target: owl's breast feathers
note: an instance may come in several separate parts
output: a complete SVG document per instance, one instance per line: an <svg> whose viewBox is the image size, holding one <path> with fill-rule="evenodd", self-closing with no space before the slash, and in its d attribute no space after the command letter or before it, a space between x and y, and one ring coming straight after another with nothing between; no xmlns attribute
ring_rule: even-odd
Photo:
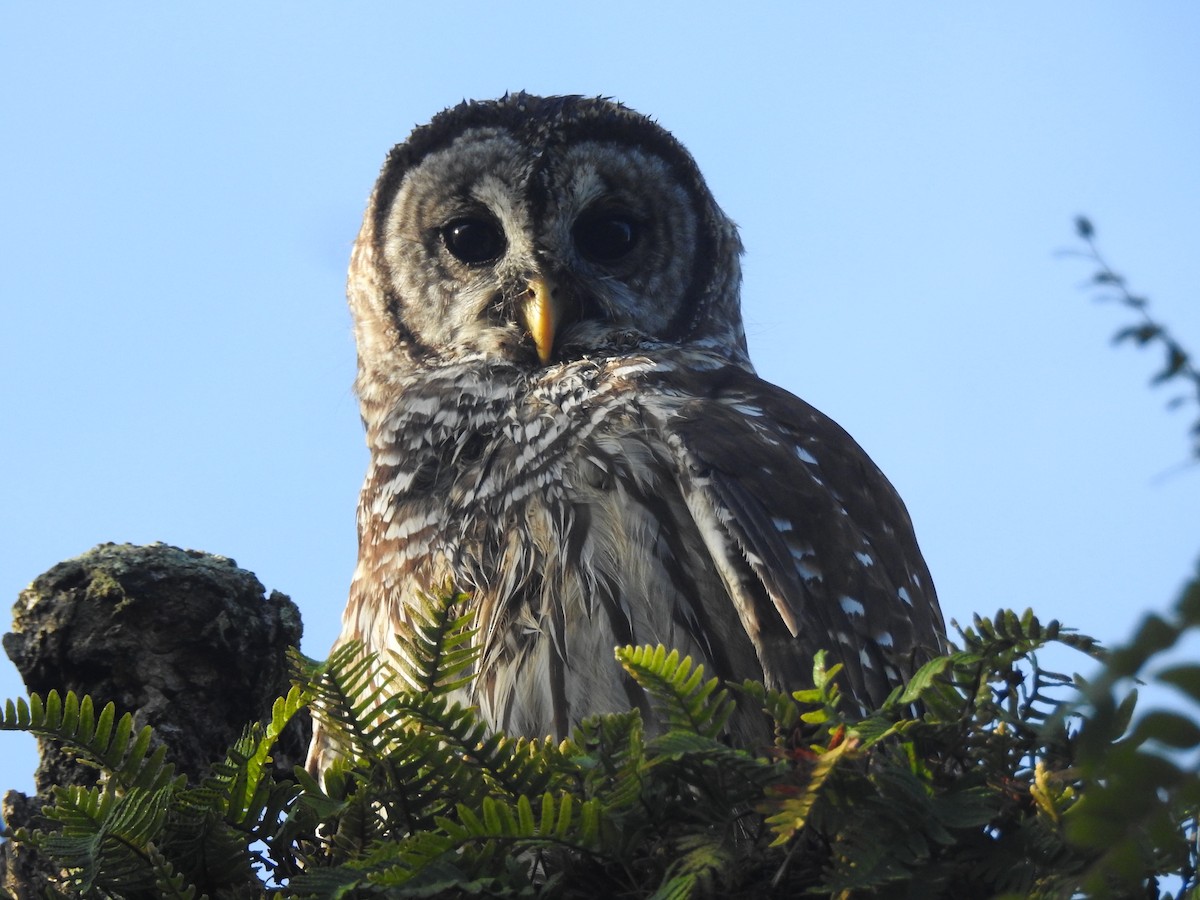
<svg viewBox="0 0 1200 900"><path fill-rule="evenodd" d="M643 702L612 658L614 645L659 642L690 654L719 677L764 679L772 688L795 689L811 682L812 655L823 648L846 665L843 685L860 703L875 704L940 647L944 628L931 582L902 502L877 467L839 426L801 400L722 360L692 348L663 348L652 355L578 361L534 372L486 363L460 364L422 373L367 430L372 457L359 509L360 559L342 632L377 651L389 646L419 595L451 585L472 594L482 650L475 699L493 725L524 733L543 733L548 722L560 736L582 717Z"/></svg>

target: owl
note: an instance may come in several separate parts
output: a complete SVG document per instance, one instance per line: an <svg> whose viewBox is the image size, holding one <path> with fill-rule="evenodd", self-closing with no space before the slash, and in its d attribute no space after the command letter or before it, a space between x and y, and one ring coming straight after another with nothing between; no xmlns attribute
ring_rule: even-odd
<svg viewBox="0 0 1200 900"><path fill-rule="evenodd" d="M516 93L490 102L465 102L438 115L388 154L353 250L347 287L358 352L357 389L371 457L358 509L359 555L339 638L386 655L424 597L449 585L469 595L479 657L468 697L491 725L515 734L564 737L584 716L646 705L641 691L614 661L614 646L660 643L688 654L712 675L790 690L811 685L814 652L828 650L847 695L864 706L876 704L943 645L945 625L903 501L865 452L835 422L790 393L759 378L749 360L740 309L740 239L682 144L652 120L608 99ZM762 712L741 709L730 726L740 741L762 740ZM317 731L309 766L319 771L337 752L328 735Z"/></svg>

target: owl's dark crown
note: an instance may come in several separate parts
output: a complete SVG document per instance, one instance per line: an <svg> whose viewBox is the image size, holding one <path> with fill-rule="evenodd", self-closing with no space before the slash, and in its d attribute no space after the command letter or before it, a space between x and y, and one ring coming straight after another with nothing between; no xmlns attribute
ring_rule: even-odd
<svg viewBox="0 0 1200 900"><path fill-rule="evenodd" d="M393 147L384 164L378 190L380 196L389 196L406 172L428 155L448 146L464 132L476 128L499 128L509 132L529 146L548 149L575 141L598 140L626 143L651 152L668 162L681 183L703 185L703 178L692 156L680 142L650 118L610 98L569 95L544 97L516 91L494 100L462 102L439 113L429 123L416 127L406 141Z"/></svg>

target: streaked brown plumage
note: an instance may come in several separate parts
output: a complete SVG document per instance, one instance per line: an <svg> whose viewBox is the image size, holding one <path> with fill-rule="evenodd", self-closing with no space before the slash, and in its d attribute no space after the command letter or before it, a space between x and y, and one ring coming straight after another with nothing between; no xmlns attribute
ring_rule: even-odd
<svg viewBox="0 0 1200 900"><path fill-rule="evenodd" d="M448 109L391 152L372 196L350 265L349 294L360 357L357 383L371 459L359 506L360 553L339 642L354 638L373 650L389 649L418 596L450 583L471 595L482 652L472 699L494 725L520 734L562 736L585 715L643 704L639 692L613 661L614 645L660 642L690 654L717 675L794 689L810 682L812 654L825 648L846 665L843 686L862 703L876 703L941 645L944 628L932 584L901 500L876 466L840 427L812 407L753 374L739 313L740 241L684 148L652 121L609 100L518 95ZM757 714L743 710L733 726L743 741L759 739ZM319 732L309 763L319 769L335 750Z"/></svg>

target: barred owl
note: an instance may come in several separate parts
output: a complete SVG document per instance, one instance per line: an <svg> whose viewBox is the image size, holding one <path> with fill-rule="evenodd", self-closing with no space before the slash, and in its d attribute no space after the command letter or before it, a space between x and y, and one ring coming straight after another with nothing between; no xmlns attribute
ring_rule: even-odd
<svg viewBox="0 0 1200 900"><path fill-rule="evenodd" d="M358 640L370 651L387 651L423 595L449 584L469 594L480 654L470 700L493 726L524 735L564 735L585 715L644 705L640 691L613 661L613 646L657 642L690 655L714 675L793 689L811 684L813 652L824 649L844 665L843 690L862 704L876 704L942 644L944 628L931 580L900 497L868 456L840 426L795 396L758 378L748 357L739 301L741 243L684 146L651 120L613 101L575 97L537 97L521 93L447 109L389 153L352 253L348 290L358 350L357 387L371 458L358 510L359 557L338 642ZM734 737L754 741L762 724L753 710L738 712ZM318 732L309 765L319 770L337 750Z"/></svg>

